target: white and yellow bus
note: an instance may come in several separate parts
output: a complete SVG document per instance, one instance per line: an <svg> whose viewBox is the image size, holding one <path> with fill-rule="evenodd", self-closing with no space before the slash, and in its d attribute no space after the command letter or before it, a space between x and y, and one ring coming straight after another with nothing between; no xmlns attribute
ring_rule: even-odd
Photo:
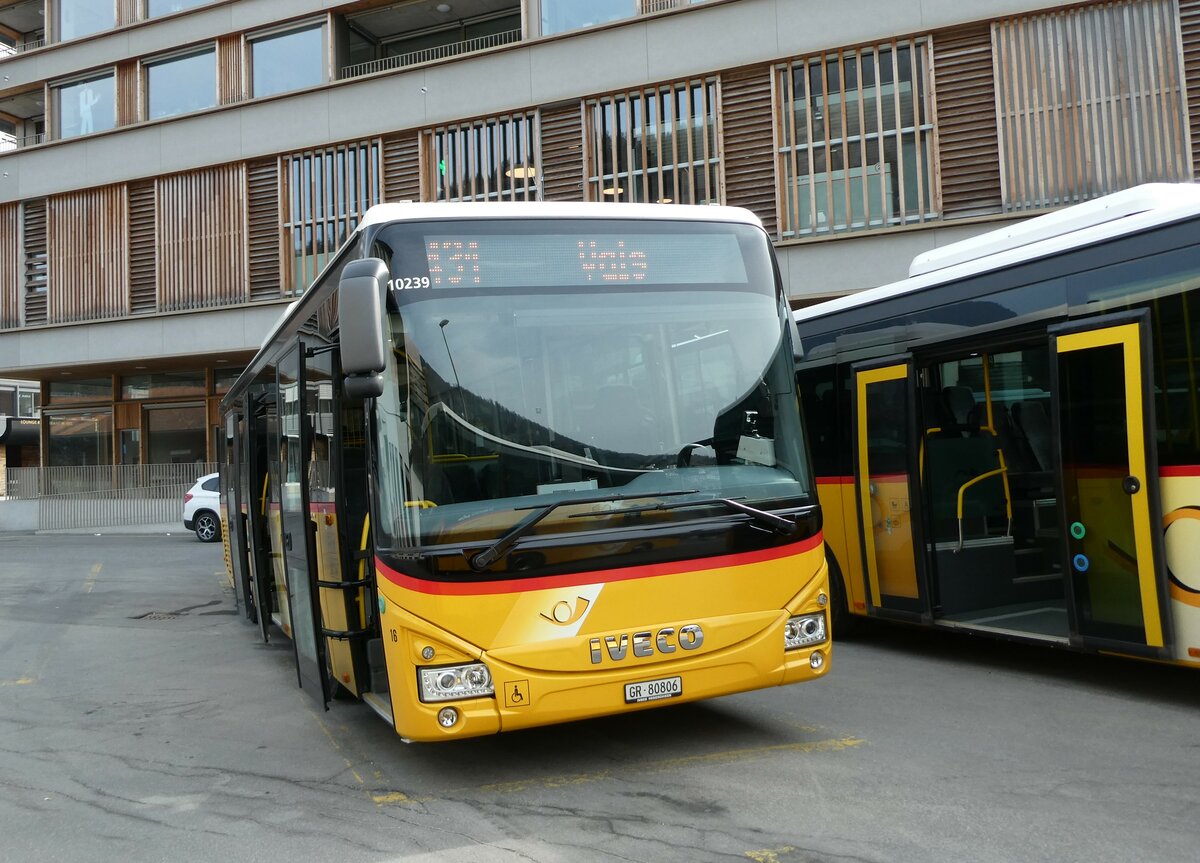
<svg viewBox="0 0 1200 863"><path fill-rule="evenodd" d="M809 429L831 563L834 615L879 617L1200 667L1200 287L1200 186L1141 186L930 252L915 259L907 280L795 312L803 356L798 365L798 383Z"/></svg>
<svg viewBox="0 0 1200 863"><path fill-rule="evenodd" d="M722 207L491 203L383 205L372 209L314 284L286 313L222 403L227 454L223 477L231 578L266 639L285 635L294 645L299 683L325 704L334 694L362 698L409 740L436 741L659 706L820 677L829 669L828 586L821 521L796 397L792 324L767 235L751 213Z"/></svg>

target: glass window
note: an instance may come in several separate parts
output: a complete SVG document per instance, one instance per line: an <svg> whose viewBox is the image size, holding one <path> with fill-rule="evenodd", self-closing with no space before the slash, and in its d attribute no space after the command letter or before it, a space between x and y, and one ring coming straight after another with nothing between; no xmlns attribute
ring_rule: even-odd
<svg viewBox="0 0 1200 863"><path fill-rule="evenodd" d="M228 392L243 370L239 368L219 368L214 371L214 394L218 395L222 395Z"/></svg>
<svg viewBox="0 0 1200 863"><path fill-rule="evenodd" d="M681 82L588 100L590 120L589 191L591 200L697 204L720 203L718 154L715 117L716 87L714 80Z"/></svg>
<svg viewBox="0 0 1200 863"><path fill-rule="evenodd" d="M40 401L40 392L33 390L18 390L17 416L22 417L35 417L39 415Z"/></svg>
<svg viewBox="0 0 1200 863"><path fill-rule="evenodd" d="M1191 181L1187 141L1187 122L1175 4L1170 0L1126 0L1034 16L1001 20L994 24L997 105L1005 210L1012 211L1063 206L1150 181Z"/></svg>
<svg viewBox="0 0 1200 863"><path fill-rule="evenodd" d="M53 381L49 383L49 401L55 405L89 402L106 402L112 399L112 387L110 378L69 381Z"/></svg>
<svg viewBox="0 0 1200 863"><path fill-rule="evenodd" d="M783 205L783 237L813 236L922 222L936 217L931 169L932 111L926 82L929 65L927 41L916 40L830 53L788 63L777 68L781 134L778 175L783 185L779 195Z"/></svg>
<svg viewBox="0 0 1200 863"><path fill-rule="evenodd" d="M153 63L146 65L147 119L154 119L201 110L216 106L216 69L215 50L210 47L197 53Z"/></svg>
<svg viewBox="0 0 1200 863"><path fill-rule="evenodd" d="M56 105L58 112L58 134L61 139L108 130L115 126L115 100L114 75L110 72L95 78L54 87Z"/></svg>
<svg viewBox="0 0 1200 863"><path fill-rule="evenodd" d="M541 34L546 35L593 26L624 18L632 17L637 14L638 6L636 0L541 0Z"/></svg>
<svg viewBox="0 0 1200 863"><path fill-rule="evenodd" d="M288 185L285 230L290 237L293 259L291 282L296 292L303 291L316 277L337 250L351 234L368 208L381 200L380 146L374 141L344 145L289 155L285 159L284 169Z"/></svg>
<svg viewBox="0 0 1200 863"><path fill-rule="evenodd" d="M116 23L115 6L113 0L58 0L58 41L63 41L114 28Z"/></svg>
<svg viewBox="0 0 1200 863"><path fill-rule="evenodd" d="M121 378L121 399L126 400L201 395L205 395L206 391L205 375L203 371L185 371L183 372L166 372L128 376Z"/></svg>
<svg viewBox="0 0 1200 863"><path fill-rule="evenodd" d="M252 75L252 96L260 97L318 85L326 81L324 55L323 27L318 25L307 29L266 37L253 41L251 49Z"/></svg>
<svg viewBox="0 0 1200 863"><path fill-rule="evenodd" d="M484 119L465 124L436 128L429 132L429 142L436 171L432 173L432 198L441 201L535 200L539 198L537 181L535 114L528 114Z"/></svg>
<svg viewBox="0 0 1200 863"><path fill-rule="evenodd" d="M171 14L213 2L213 0L147 0L147 17L151 18Z"/></svg>
<svg viewBox="0 0 1200 863"><path fill-rule="evenodd" d="M112 412L105 410L52 415L48 417L49 449L47 465L52 466L107 465L112 464Z"/></svg>
<svg viewBox="0 0 1200 863"><path fill-rule="evenodd" d="M204 405L188 405L190 406L146 407L147 458L149 464L172 464L205 462L207 434L206 411Z"/></svg>
<svg viewBox="0 0 1200 863"><path fill-rule="evenodd" d="M533 220L452 225L391 225L380 232L374 254L389 262L393 277L427 280L431 290L396 291L400 309L391 318L396 362L387 369L390 385L379 402L381 531L397 543L446 542L513 524L531 507L568 496L695 494L763 501L803 497L809 490L796 407L793 353L781 329L781 307L764 234L751 227L663 220L629 223L573 220L570 226ZM570 518L569 506L552 530L586 529L584 520ZM460 264L474 269L463 283L450 276ZM419 512L414 500L439 504Z"/></svg>
<svg viewBox="0 0 1200 863"><path fill-rule="evenodd" d="M136 465L141 463L140 447L141 437L140 429L127 429L119 431L119 459L121 465Z"/></svg>

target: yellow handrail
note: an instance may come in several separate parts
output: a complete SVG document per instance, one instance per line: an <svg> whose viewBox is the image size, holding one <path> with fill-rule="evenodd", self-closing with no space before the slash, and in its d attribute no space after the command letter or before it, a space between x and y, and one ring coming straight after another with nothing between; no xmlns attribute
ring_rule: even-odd
<svg viewBox="0 0 1200 863"><path fill-rule="evenodd" d="M968 488L984 480L997 475L1007 475L1007 467L1003 466L994 470L986 472L975 477L962 485L958 490L956 511L958 527L958 545L956 552L962 550L964 540L963 533L963 518L964 496ZM1008 529L1006 536L1011 532L1012 512L1011 501L1006 495L1006 514L1008 521ZM1007 493L1007 482L1005 486Z"/></svg>

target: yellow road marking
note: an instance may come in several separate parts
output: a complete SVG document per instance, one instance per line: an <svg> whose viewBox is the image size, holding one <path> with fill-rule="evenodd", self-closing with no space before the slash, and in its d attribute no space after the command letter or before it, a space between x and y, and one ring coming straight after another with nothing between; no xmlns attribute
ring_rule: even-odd
<svg viewBox="0 0 1200 863"><path fill-rule="evenodd" d="M84 582L84 591L87 593L91 593L95 585L96 579L103 567L103 564L98 562L91 566L89 578Z"/></svg>
<svg viewBox="0 0 1200 863"><path fill-rule="evenodd" d="M5 686L27 685L35 682L35 678L24 676L12 681L0 681L0 687Z"/></svg>
<svg viewBox="0 0 1200 863"><path fill-rule="evenodd" d="M780 848L756 850L744 852L745 856L759 863L779 863L780 855L785 855L797 850L792 846L784 846Z"/></svg>
<svg viewBox="0 0 1200 863"><path fill-rule="evenodd" d="M411 798L407 795L401 792L389 792L391 793L373 794L372 799L376 804L380 805L410 802Z"/></svg>

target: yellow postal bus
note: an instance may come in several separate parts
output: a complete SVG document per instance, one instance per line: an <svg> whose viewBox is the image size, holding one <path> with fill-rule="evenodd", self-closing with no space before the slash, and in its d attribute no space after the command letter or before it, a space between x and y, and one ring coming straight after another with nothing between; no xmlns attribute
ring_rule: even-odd
<svg viewBox="0 0 1200 863"><path fill-rule="evenodd" d="M1200 667L1200 215L1200 186L1140 186L918 256L904 281L795 312L802 350L797 377L809 427L831 561L833 614L879 617Z"/></svg>
<svg viewBox="0 0 1200 863"><path fill-rule="evenodd" d="M820 677L829 669L828 585L820 515L800 423L791 322L767 236L751 213L722 207L495 203L382 205L373 209L307 292L290 307L221 404L227 453L223 474L232 580L265 639L287 636L294 647L299 684L325 704L333 695L363 699L408 740L437 741L665 705Z"/></svg>

